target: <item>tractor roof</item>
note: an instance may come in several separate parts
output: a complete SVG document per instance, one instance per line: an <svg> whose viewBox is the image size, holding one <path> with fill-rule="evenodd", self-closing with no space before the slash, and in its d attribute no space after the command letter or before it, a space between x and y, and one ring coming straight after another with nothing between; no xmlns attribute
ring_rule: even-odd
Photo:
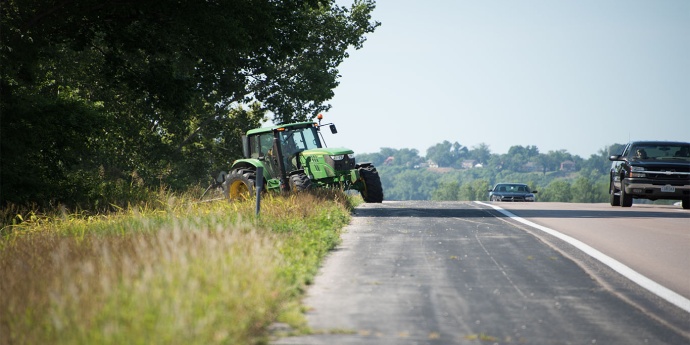
<svg viewBox="0 0 690 345"><path fill-rule="evenodd" d="M288 129L292 129L310 127L318 125L314 122L300 122L296 123L283 124L267 127L263 127L254 129L247 131L247 135L252 135L265 133L269 133L276 129L283 128Z"/></svg>

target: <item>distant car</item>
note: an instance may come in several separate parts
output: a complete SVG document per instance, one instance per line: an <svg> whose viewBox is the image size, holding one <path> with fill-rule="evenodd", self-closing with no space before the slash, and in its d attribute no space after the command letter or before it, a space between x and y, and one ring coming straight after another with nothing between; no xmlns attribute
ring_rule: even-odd
<svg viewBox="0 0 690 345"><path fill-rule="evenodd" d="M537 191L532 191L526 184L514 183L499 183L489 190L489 201L500 201L523 202L534 202Z"/></svg>
<svg viewBox="0 0 690 345"><path fill-rule="evenodd" d="M620 155L614 155L608 158L612 161L610 172L610 205L615 206L630 207L633 203L633 198L655 200L659 199L680 200L683 209L690 209L690 143L686 142L652 141L635 141L627 144L623 151Z"/></svg>

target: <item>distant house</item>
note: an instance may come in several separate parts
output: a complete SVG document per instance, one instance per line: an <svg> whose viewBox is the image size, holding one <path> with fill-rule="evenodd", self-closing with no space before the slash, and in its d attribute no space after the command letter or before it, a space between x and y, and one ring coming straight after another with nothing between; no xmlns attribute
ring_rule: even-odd
<svg viewBox="0 0 690 345"><path fill-rule="evenodd" d="M566 160L560 164L560 170L563 171L574 171L575 169L575 162L568 160Z"/></svg>
<svg viewBox="0 0 690 345"><path fill-rule="evenodd" d="M440 166L437 163L431 160L428 160L427 162L427 166L430 168L437 168Z"/></svg>
<svg viewBox="0 0 690 345"><path fill-rule="evenodd" d="M395 158L392 156L389 157L384 160L383 165L389 165L393 164Z"/></svg>
<svg viewBox="0 0 690 345"><path fill-rule="evenodd" d="M476 160L463 160L461 164L461 167L464 169L470 169L476 166L477 162Z"/></svg>

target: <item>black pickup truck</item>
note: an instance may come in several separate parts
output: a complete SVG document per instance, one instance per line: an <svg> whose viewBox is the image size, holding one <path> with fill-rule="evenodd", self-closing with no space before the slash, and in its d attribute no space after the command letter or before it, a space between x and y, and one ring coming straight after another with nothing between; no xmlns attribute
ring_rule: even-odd
<svg viewBox="0 0 690 345"><path fill-rule="evenodd" d="M620 155L615 155L608 157L612 162L610 173L610 205L615 206L631 207L633 203L633 198L655 200L660 199L681 200L682 209L690 209L690 143L684 142L656 141L635 141L627 144L623 151Z"/></svg>

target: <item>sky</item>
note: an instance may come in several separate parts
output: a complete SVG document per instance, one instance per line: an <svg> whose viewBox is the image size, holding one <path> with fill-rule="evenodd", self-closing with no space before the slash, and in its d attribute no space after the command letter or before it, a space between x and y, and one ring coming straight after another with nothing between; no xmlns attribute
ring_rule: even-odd
<svg viewBox="0 0 690 345"><path fill-rule="evenodd" d="M415 149L424 157L428 148L446 140L472 148L484 142L493 153L504 154L512 146L536 145L541 153L563 150L586 159L615 143L623 144L631 140L671 140L690 141L690 1L684 0L378 0L371 18L382 23L367 39L362 49L350 51L350 56L339 67L341 77L329 111L324 113L325 121L337 124L338 134L324 133L328 146L352 148L356 153L378 153L382 147ZM351 0L337 0L340 5L352 4Z"/></svg>

